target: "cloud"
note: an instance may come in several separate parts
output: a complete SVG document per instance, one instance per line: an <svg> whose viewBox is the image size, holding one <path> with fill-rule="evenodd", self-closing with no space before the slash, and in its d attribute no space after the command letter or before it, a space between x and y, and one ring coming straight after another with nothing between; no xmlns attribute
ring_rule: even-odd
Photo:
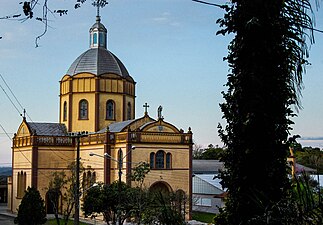
<svg viewBox="0 0 323 225"><path fill-rule="evenodd" d="M180 23L179 22L174 20L172 17L172 16L169 12L166 12L162 13L162 14L158 16L153 18L153 21L156 23L165 25L176 26L180 26Z"/></svg>

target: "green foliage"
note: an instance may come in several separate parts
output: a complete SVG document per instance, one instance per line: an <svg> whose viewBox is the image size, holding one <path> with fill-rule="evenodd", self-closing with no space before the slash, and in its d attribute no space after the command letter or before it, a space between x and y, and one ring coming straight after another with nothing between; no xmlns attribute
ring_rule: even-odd
<svg viewBox="0 0 323 225"><path fill-rule="evenodd" d="M209 144L207 148L203 149L199 146L195 145L195 147L193 151L193 158L196 159L215 160L219 160L221 157L223 153L224 149L220 147L216 146L214 146L211 144Z"/></svg>
<svg viewBox="0 0 323 225"><path fill-rule="evenodd" d="M225 209L218 218L218 224L242 225L247 224L251 219L264 214L269 209L277 205L287 195L290 185L287 175L288 170L286 160L289 149L288 137L292 118L295 114L292 107L300 107L299 97L302 86L302 75L306 64L307 50L307 37L312 41L312 18L306 14L312 10L309 0L288 0L284 1L276 0L269 1L263 0L232 0L227 7L223 7L226 11L224 18L217 21L222 29L219 34L233 33L235 36L228 47L229 53L226 58L230 68L227 84L228 91L222 93L226 102L220 105L227 123L224 128L219 125L219 134L226 148L222 157L226 170L221 173L223 187L228 189L228 197ZM311 30L308 34L304 32L307 29Z"/></svg>
<svg viewBox="0 0 323 225"><path fill-rule="evenodd" d="M44 224L49 225L56 225L57 223L56 219L51 219L49 220ZM74 225L74 221L73 220L69 220L67 223L67 225ZM88 223L85 223L80 221L79 224L80 225L88 225ZM66 222L62 219L60 219L60 222L63 222L61 223Z"/></svg>
<svg viewBox="0 0 323 225"><path fill-rule="evenodd" d="M223 153L224 149L217 146L213 146L211 143L209 146L208 144L208 148L206 148L202 154L201 160L202 159L212 159L216 160L220 159Z"/></svg>
<svg viewBox="0 0 323 225"><path fill-rule="evenodd" d="M39 192L36 188L32 187L28 187L18 209L18 214L14 221L15 224L24 225L38 225L46 223L46 212L45 208L44 201L41 197Z"/></svg>
<svg viewBox="0 0 323 225"><path fill-rule="evenodd" d="M52 178L49 182L47 190L49 191L47 193L52 205L54 209L54 213L57 225L60 225L62 221L64 222L63 224L67 225L75 205L76 175L75 170L77 163L73 162L68 165L68 176L65 171L55 172L52 173ZM83 165L81 163L80 168L80 175L84 169ZM63 220L60 220L59 218L59 214L63 214ZM58 201L61 199L63 201ZM60 210L62 207L62 211Z"/></svg>
<svg viewBox="0 0 323 225"><path fill-rule="evenodd" d="M185 206L187 203L187 197L183 196L181 192L168 193L154 192L149 192L149 205L145 209L143 213L143 220L142 220L144 224L153 224L170 225L168 224L176 225L180 225L185 224Z"/></svg>
<svg viewBox="0 0 323 225"><path fill-rule="evenodd" d="M129 214L131 207L129 207L129 189L131 188L124 183L121 183L121 190L119 193L119 182L115 182L110 185L99 184L98 186L89 189L86 194L83 200L83 204L82 209L84 212L85 216L90 216L102 213L106 222L112 221L115 225L118 210L122 210L122 221L124 221ZM120 198L120 204L119 206L119 196Z"/></svg>
<svg viewBox="0 0 323 225"><path fill-rule="evenodd" d="M138 186L141 188L144 181L145 177L150 171L150 167L149 163L145 162L140 162L133 170L133 171L131 175L131 180L137 183L137 187Z"/></svg>
<svg viewBox="0 0 323 225"><path fill-rule="evenodd" d="M56 171L52 173L52 178L49 183L47 193L49 202L46 204L51 204L53 208L56 222L57 225L60 225L59 213L59 200L62 194L62 190L65 185L67 184L66 175L64 171L58 172Z"/></svg>
<svg viewBox="0 0 323 225"><path fill-rule="evenodd" d="M121 192L119 194L119 182L115 182L110 185L105 185L101 184L98 186L89 189L84 199L82 209L86 216L90 216L102 213L107 223L116 224L116 218L118 214L118 210L121 210L121 218L122 222L129 218L134 222L138 224L152 224L156 223L161 224L171 224L175 225L184 223L184 216L181 212L185 212L185 207L187 203L187 197L180 192L170 193L167 195L163 195L159 192L155 193L138 187L130 187L123 183L122 184ZM119 197L121 197L120 202L119 206Z"/></svg>
<svg viewBox="0 0 323 225"><path fill-rule="evenodd" d="M323 174L323 151L318 148L306 147L304 147L295 151L294 149L294 153L296 158L296 162L297 162L303 165L317 170L319 174Z"/></svg>
<svg viewBox="0 0 323 225"><path fill-rule="evenodd" d="M214 218L216 215L217 214L202 212L193 212L192 215L192 219L194 220L203 222L208 223L212 223L214 222Z"/></svg>
<svg viewBox="0 0 323 225"><path fill-rule="evenodd" d="M323 223L323 204L319 200L316 193L309 183L309 177L304 172L302 175L294 178L293 188L289 191L287 196L264 210L264 214L257 216L253 218L248 221L248 225L267 224L274 225L278 224L287 225L319 225Z"/></svg>

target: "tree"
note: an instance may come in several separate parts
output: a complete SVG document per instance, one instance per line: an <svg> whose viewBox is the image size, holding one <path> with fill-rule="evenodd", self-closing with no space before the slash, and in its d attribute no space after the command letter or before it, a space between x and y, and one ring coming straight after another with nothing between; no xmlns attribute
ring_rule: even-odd
<svg viewBox="0 0 323 225"><path fill-rule="evenodd" d="M54 211L56 222L59 225L60 223L59 214L63 214L63 221L65 225L67 225L75 205L76 181L76 164L77 163L73 162L68 165L68 170L67 176L65 171L55 172L52 173L52 178L49 182L48 186L47 191L48 198L52 207ZM80 175L84 169L82 164L80 166ZM58 200L61 198L61 202Z"/></svg>
<svg viewBox="0 0 323 225"><path fill-rule="evenodd" d="M307 40L313 41L313 31L311 17L307 14L312 11L309 0L275 0L271 1L259 0L232 0L230 4L221 6L226 11L223 19L217 21L222 29L216 33L225 35L231 33L235 35L228 48L229 52L226 58L230 68L227 84L228 92L223 92L224 102L220 106L227 123L224 128L219 124L219 134L226 147L222 158L226 170L221 172L222 185L229 190L225 209L216 220L221 224L248 224L252 218L262 215L266 209L271 207L286 197L290 186L287 176L287 167L286 160L289 146L288 137L292 122L291 118L296 115L293 106L297 111L300 107L300 95L302 87L302 76L307 60Z"/></svg>
<svg viewBox="0 0 323 225"><path fill-rule="evenodd" d="M47 16L50 15L54 15L56 14L60 16L67 15L68 11L67 9L53 9L49 8L48 4L48 0L25 0L27 1L23 1L19 2L21 13L11 14L3 16L0 16L0 20L3 19L13 19L18 20L23 22L32 19L34 19L40 22L44 25L44 29L42 33L36 37L35 42L36 47L38 47L39 41L47 32L49 26L49 22L52 20ZM108 4L107 0L92 0L92 5L96 7L101 7L101 8ZM76 9L80 8L82 4L83 4L87 1L85 0L74 0L73 4L75 9ZM39 7L42 7L42 10L39 10L39 13L35 15L35 12L38 12L38 10L35 10Z"/></svg>
<svg viewBox="0 0 323 225"><path fill-rule="evenodd" d="M317 170L318 173L321 174L323 173L323 151L318 148L307 147L303 147L301 150L295 151L295 155L296 159L297 162L303 165Z"/></svg>
<svg viewBox="0 0 323 225"><path fill-rule="evenodd" d="M97 187L91 188L87 191L84 201L82 209L86 216L90 216L96 213L102 213L107 223L111 220L114 225L116 222L116 216L119 210L121 210L122 221L123 221L131 216L139 225L141 221L142 213L147 206L148 208L147 194L147 190L143 188L143 183L146 175L149 173L150 169L149 164L145 162L141 162L134 168L132 173L129 178L135 183L136 187L131 187L122 182L121 193L119 191L118 186L118 182L114 182L110 185L105 185L101 184ZM119 196L121 196L121 203L119 206Z"/></svg>
<svg viewBox="0 0 323 225"><path fill-rule="evenodd" d="M193 145L193 159L202 159L202 155L204 150L201 145L199 145L195 143Z"/></svg>
<svg viewBox="0 0 323 225"><path fill-rule="evenodd" d="M52 173L52 178L49 183L48 188L47 194L50 202L48 202L53 208L55 217L57 224L58 225L60 225L59 212L60 203L59 200L62 195L62 192L67 182L66 177L66 175L64 171L58 172L56 171Z"/></svg>
<svg viewBox="0 0 323 225"><path fill-rule="evenodd" d="M207 160L210 159L215 160L219 160L224 150L224 149L218 146L219 145L214 146L213 144L209 144L207 148L203 149L202 146L194 144L193 151L193 159L203 159Z"/></svg>
<svg viewBox="0 0 323 225"><path fill-rule="evenodd" d="M63 203L64 205L63 210L63 214L64 224L67 225L68 222L72 212L76 203L75 200L76 192L76 188L81 188L76 186L76 175L80 176L84 170L84 168L82 164L79 165L79 174L76 174L76 162L73 162L67 166L70 172L70 176L66 176L66 180L64 181L66 185L63 186ZM81 193L80 189L78 193Z"/></svg>
<svg viewBox="0 0 323 225"><path fill-rule="evenodd" d="M129 193L130 204L132 209L132 216L134 216L135 220L136 221L138 225L141 224L142 217L143 211L144 213L145 208L147 208L149 204L148 197L148 190L144 187L143 186L144 180L146 176L150 171L150 167L149 163L145 162L141 162L134 168L132 173L130 177L133 182L135 183L136 187L129 190L128 195Z"/></svg>
<svg viewBox="0 0 323 225"><path fill-rule="evenodd" d="M121 192L119 192L119 184L117 181L109 185L100 184L97 186L89 189L86 194L84 198L82 209L84 212L85 216L91 216L96 213L100 214L101 212L103 215L105 220L109 225L112 220L112 224L116 224L118 210L121 210L121 218L122 224L129 215L130 215L131 207L129 207L129 201L131 196L129 193L130 186L129 188L123 181L121 187ZM121 200L120 206L119 204L118 198L120 194Z"/></svg>
<svg viewBox="0 0 323 225"><path fill-rule="evenodd" d="M46 223L47 219L46 218L46 212L45 208L44 201L41 197L39 192L36 188L32 187L28 187L22 200L20 206L19 204L18 212L17 216L14 221L15 224L24 225L38 225Z"/></svg>
<svg viewBox="0 0 323 225"><path fill-rule="evenodd" d="M310 182L310 177L305 173L303 173L299 176L295 177L292 187L288 192L289 197L281 199L280 201L270 207L266 209L263 215L257 216L251 219L249 224L266 224L270 225L283 224L302 225L307 224L315 225L322 224L323 205L315 190L311 187Z"/></svg>
<svg viewBox="0 0 323 225"><path fill-rule="evenodd" d="M187 203L187 198L182 191L177 191L169 193L165 193L160 191L149 191L148 195L149 203L148 207L145 208L143 218L143 224L159 224L166 225L170 224L175 225L181 225L185 224L185 206Z"/></svg>
<svg viewBox="0 0 323 225"><path fill-rule="evenodd" d="M220 159L222 154L224 150L223 148L218 147L218 145L216 146L212 146L214 145L210 144L209 143L208 148L204 149L203 153L202 154L201 159L211 159L216 160Z"/></svg>

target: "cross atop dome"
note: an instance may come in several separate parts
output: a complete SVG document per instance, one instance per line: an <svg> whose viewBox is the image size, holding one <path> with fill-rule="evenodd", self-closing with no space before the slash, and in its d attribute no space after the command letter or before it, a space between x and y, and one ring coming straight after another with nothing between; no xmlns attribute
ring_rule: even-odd
<svg viewBox="0 0 323 225"><path fill-rule="evenodd" d="M106 6L108 4L107 0L93 0L92 6L93 5L95 7L97 7L97 14L96 19L97 17L97 22L100 22L100 7L102 8Z"/></svg>

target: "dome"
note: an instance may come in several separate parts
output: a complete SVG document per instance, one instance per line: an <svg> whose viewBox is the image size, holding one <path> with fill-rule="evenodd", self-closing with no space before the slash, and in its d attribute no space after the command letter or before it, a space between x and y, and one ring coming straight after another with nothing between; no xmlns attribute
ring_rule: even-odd
<svg viewBox="0 0 323 225"><path fill-rule="evenodd" d="M104 48L91 48L79 56L72 64L66 73L71 76L81 73L90 73L99 76L103 74L109 73L116 74L122 77L126 78L130 76L127 70L121 61L112 53L108 50Z"/></svg>

